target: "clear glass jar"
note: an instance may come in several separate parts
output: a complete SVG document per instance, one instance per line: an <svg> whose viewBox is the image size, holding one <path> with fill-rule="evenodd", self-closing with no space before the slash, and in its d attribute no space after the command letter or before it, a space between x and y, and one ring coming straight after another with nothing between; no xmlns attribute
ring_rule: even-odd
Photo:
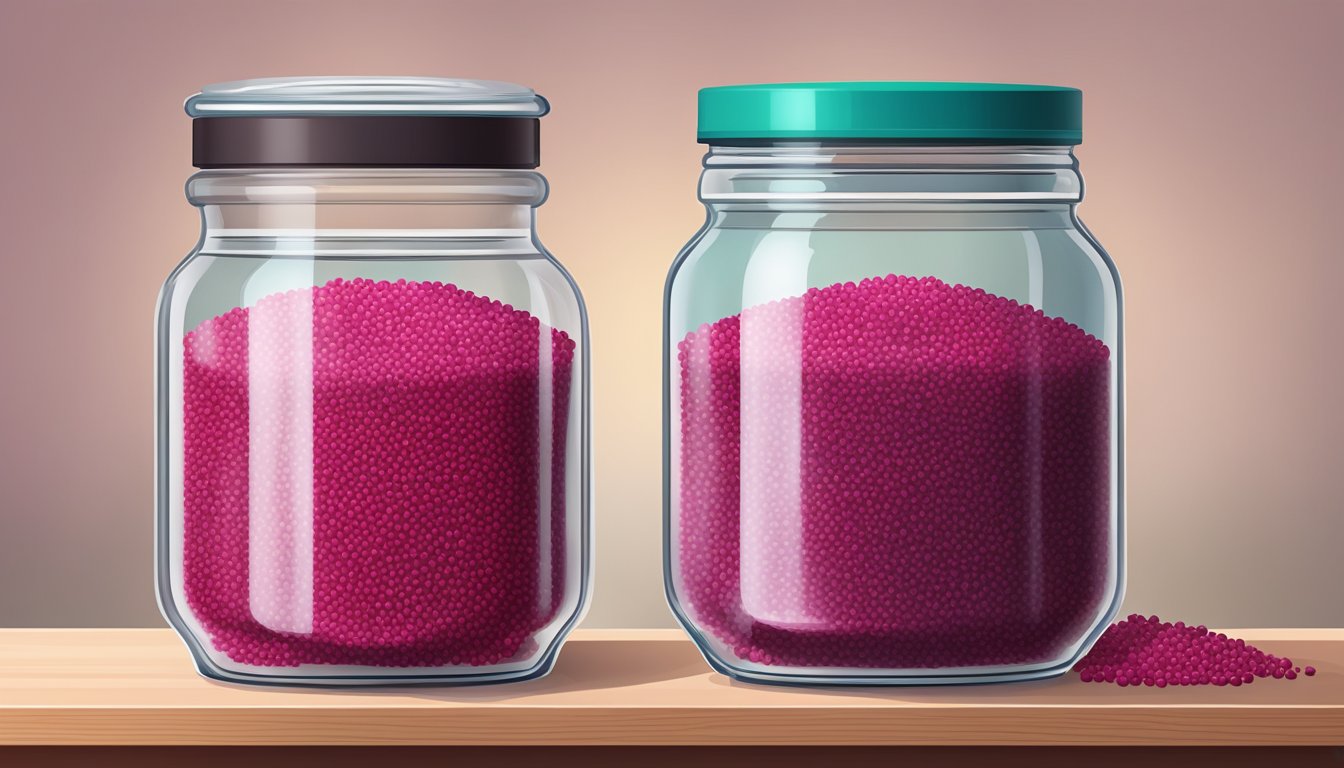
<svg viewBox="0 0 1344 768"><path fill-rule="evenodd" d="M1013 112L961 110L975 119L938 114L939 103L903 104L900 83L741 87L755 97L768 88L761 117L740 106L729 131L713 115L742 94L731 87L701 91L701 140L710 144L699 189L709 219L672 266L665 297L665 575L671 608L716 670L746 681L829 684L961 683L1040 678L1062 674L1089 648L1118 609L1123 589L1121 292L1115 266L1074 214L1084 189L1072 148L1077 128L1066 123L1045 137L1013 122ZM799 127L780 124L780 98L795 99L799 88L813 90ZM827 131L829 107L851 131L843 141L808 136ZM977 86L952 84L950 101L977 98ZM927 130L927 124L979 130L972 137ZM1056 112L1079 113L1072 89L1041 89L1075 101ZM948 84L913 84L918 96ZM825 101L832 92L847 98L839 107Z"/></svg>
<svg viewBox="0 0 1344 768"><path fill-rule="evenodd" d="M528 89L496 83L381 78L256 81L208 88L187 105L197 124L204 119L254 121L195 130L198 172L187 184L189 202L201 208L204 228L198 245L167 279L159 303L157 584L162 612L187 643L203 675L228 681L296 684L507 681L545 675L587 601L589 565L588 339L585 309L576 285L535 236L535 209L547 198L547 184L535 168L535 125L547 105ZM292 126L326 145L276 146L275 115L301 115ZM477 134L487 137L474 154L485 167L466 167L441 152L457 152ZM489 143L497 125L513 121L523 140ZM379 136L409 153L399 158L369 142ZM410 113L413 121L381 125L382 116Z"/></svg>

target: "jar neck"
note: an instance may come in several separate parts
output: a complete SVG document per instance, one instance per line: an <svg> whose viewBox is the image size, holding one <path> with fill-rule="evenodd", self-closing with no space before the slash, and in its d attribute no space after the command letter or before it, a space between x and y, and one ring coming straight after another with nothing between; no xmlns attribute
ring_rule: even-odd
<svg viewBox="0 0 1344 768"><path fill-rule="evenodd" d="M824 143L783 142L759 146L711 146L705 157L699 197L713 209L750 209L821 210L838 206L848 210L870 209L887 211L945 205L962 207L980 204L997 207L1023 203L1068 207L1082 200L1083 184L1071 146L871 145Z"/></svg>
<svg viewBox="0 0 1344 768"><path fill-rule="evenodd" d="M241 239L253 250L269 241L283 243L293 239L376 243L421 242L487 242L506 247L534 241L535 208L544 202L549 188L539 173L518 170L446 169L267 168L198 171L186 185L188 201L202 209L204 249L236 249Z"/></svg>

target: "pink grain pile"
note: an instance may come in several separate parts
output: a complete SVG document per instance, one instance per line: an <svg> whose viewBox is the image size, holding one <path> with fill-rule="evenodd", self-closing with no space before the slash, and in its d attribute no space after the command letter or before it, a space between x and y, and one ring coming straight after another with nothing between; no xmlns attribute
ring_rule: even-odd
<svg viewBox="0 0 1344 768"><path fill-rule="evenodd" d="M712 638L741 659L761 665L910 668L1010 665L1053 660L1094 623L1111 598L1114 568L1110 465L1110 368L1108 347L1076 326L1015 301L937 279L892 276L810 290L802 296L757 306L694 330L678 344L680 428L674 564L680 605Z"/></svg>
<svg viewBox="0 0 1344 768"><path fill-rule="evenodd" d="M563 332L543 325L529 313L441 282L335 280L318 287L277 294L204 322L184 340L183 585L189 609L215 648L237 663L264 666L318 664L417 667L496 664L532 652L534 633L553 619L565 595L565 441L574 342Z"/></svg>
<svg viewBox="0 0 1344 768"><path fill-rule="evenodd" d="M1264 652L1240 639L1210 631L1203 625L1191 626L1181 622L1163 622L1158 617L1133 614L1109 627L1091 650L1074 668L1084 682L1104 682L1127 686L1145 686L1156 687L1201 685L1240 686L1262 678L1295 680L1299 674L1314 675L1316 671L1312 666L1296 667L1292 660Z"/></svg>

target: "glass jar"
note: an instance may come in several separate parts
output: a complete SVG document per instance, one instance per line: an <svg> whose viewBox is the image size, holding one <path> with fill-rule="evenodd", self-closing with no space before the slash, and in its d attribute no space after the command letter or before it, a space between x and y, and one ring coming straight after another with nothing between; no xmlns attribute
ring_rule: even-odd
<svg viewBox="0 0 1344 768"><path fill-rule="evenodd" d="M189 646L202 675L237 682L304 684L509 681L543 676L587 603L589 564L588 340L585 309L574 281L536 239L534 210L547 198L547 181L537 172L539 119L548 104L529 89L504 83L413 78L315 78L259 80L211 86L189 99L197 172L187 184L188 199L203 212L202 239L168 278L160 296L157 331L157 584L161 611Z"/></svg>
<svg viewBox="0 0 1344 768"><path fill-rule="evenodd" d="M1117 611L1123 590L1121 285L1113 264L1074 214L1084 189L1072 147L1081 140L1081 93L1068 88L944 83L822 83L709 88L700 92L700 142L710 144L699 188L708 221L678 257L667 280L665 324L665 577L672 609L716 671L748 681L831 684L959 683L1042 678L1061 674L1083 655Z"/></svg>

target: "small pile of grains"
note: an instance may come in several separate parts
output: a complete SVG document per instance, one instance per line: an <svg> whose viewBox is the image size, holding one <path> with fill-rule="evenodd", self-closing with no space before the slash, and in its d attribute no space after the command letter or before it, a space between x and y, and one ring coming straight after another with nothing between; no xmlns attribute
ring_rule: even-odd
<svg viewBox="0 0 1344 768"><path fill-rule="evenodd" d="M1157 617L1133 614L1109 627L1094 647L1075 668L1083 682L1115 683L1121 686L1147 686L1156 687L1200 685L1237 686L1253 683L1257 678L1296 679L1300 673L1314 677L1316 670L1312 667L1296 667L1292 660L1264 652L1240 639L1229 638L1226 634L1209 631L1204 625L1191 626L1181 622L1163 622Z"/></svg>

